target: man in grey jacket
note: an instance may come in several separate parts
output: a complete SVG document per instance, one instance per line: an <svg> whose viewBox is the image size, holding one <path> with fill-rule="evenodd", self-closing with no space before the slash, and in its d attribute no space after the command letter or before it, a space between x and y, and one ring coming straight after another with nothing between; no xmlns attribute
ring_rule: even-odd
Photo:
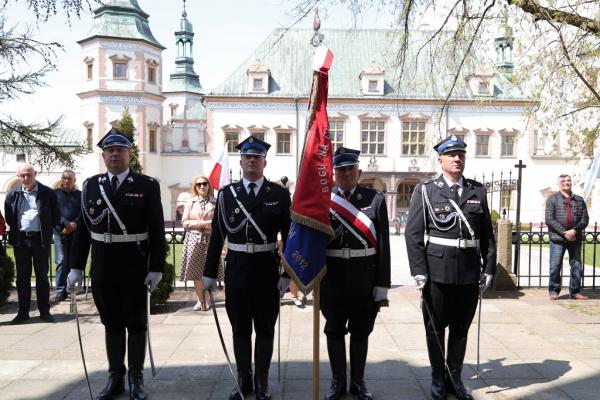
<svg viewBox="0 0 600 400"><path fill-rule="evenodd" d="M558 177L558 185L559 191L548 198L545 213L545 217L550 237L550 261L549 284L549 295L551 300L558 300L561 287L562 279L561 274L562 262L566 250L568 251L570 268L570 283L569 288L570 298L576 300L586 300L587 296L581 295L581 276L582 272L581 257L581 247L584 229L588 226L589 219L586 205L583 198L572 193L572 181L569 175L563 174Z"/></svg>

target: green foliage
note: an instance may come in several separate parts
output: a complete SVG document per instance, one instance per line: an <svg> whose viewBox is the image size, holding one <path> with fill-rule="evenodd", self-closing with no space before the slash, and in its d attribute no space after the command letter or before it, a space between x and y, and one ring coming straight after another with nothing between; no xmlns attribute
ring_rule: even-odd
<svg viewBox="0 0 600 400"><path fill-rule="evenodd" d="M13 281L15 277L15 268L13 260L7 255L5 250L0 243L0 305L4 303L8 298L10 293L10 289Z"/></svg>
<svg viewBox="0 0 600 400"><path fill-rule="evenodd" d="M167 261L165 263L165 270L163 274L162 279L152 293L151 298L151 306L155 306L163 304L167 301L173 291L173 284L175 277L175 266ZM167 245L166 259L169 260L170 246Z"/></svg>
<svg viewBox="0 0 600 400"><path fill-rule="evenodd" d="M498 218L499 219L500 219L500 215L497 210L492 210L491 213L491 218L493 226L496 226Z"/></svg>
<svg viewBox="0 0 600 400"><path fill-rule="evenodd" d="M130 164L130 169L137 173L142 173L143 169L139 161L139 149L135 141L135 131L136 129L128 107L125 107L124 111L123 111L119 125L119 130L129 139L132 144L132 148L131 150L132 156Z"/></svg>

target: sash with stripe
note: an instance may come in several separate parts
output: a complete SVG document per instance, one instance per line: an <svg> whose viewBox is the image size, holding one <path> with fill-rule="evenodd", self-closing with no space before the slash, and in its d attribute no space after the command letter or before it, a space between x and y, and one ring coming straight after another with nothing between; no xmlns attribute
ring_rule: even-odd
<svg viewBox="0 0 600 400"><path fill-rule="evenodd" d="M377 248L377 241L376 230L373 221L365 214L348 201L338 194L331 192L331 202L330 207L347 221L354 227L368 240L372 247Z"/></svg>

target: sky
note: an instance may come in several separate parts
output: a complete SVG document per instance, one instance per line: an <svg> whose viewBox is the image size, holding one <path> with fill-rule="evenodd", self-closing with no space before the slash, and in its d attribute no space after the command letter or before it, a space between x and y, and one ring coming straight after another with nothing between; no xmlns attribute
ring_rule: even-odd
<svg viewBox="0 0 600 400"><path fill-rule="evenodd" d="M229 76L274 29L291 26L298 17L292 12L294 2L289 0L186 0L188 19L193 25L195 70L204 88L210 90L217 86ZM34 95L24 95L19 100L2 103L2 111L29 122L42 122L63 116L63 129L80 129L80 101L76 94L79 90L82 77L80 71L81 51L77 41L85 37L90 28L93 14L88 12L79 17L73 17L69 23L64 15L59 15L46 22L37 23L33 13L25 8L23 0L10 0L4 11L6 27L16 26L19 31L29 27L36 31L35 38L44 41L55 41L64 45L64 50L57 53L57 70L46 76L46 87L36 89ZM174 32L178 28L183 4L183 0L138 0L140 7L148 14L150 27L156 39L167 48L163 53L163 86L167 82L169 75L174 70L175 44ZM389 28L392 20L389 11L367 10L357 22L343 5L327 10L321 8L322 29L377 28ZM296 28L312 28L313 13L309 17L297 24Z"/></svg>

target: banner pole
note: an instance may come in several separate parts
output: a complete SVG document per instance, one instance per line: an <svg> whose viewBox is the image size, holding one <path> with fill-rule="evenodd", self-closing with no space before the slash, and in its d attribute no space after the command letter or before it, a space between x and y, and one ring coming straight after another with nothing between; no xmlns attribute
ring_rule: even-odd
<svg viewBox="0 0 600 400"><path fill-rule="evenodd" d="M314 283L313 292L313 400L319 400L319 371L320 365L319 356L319 351L320 313L320 282L318 281Z"/></svg>

